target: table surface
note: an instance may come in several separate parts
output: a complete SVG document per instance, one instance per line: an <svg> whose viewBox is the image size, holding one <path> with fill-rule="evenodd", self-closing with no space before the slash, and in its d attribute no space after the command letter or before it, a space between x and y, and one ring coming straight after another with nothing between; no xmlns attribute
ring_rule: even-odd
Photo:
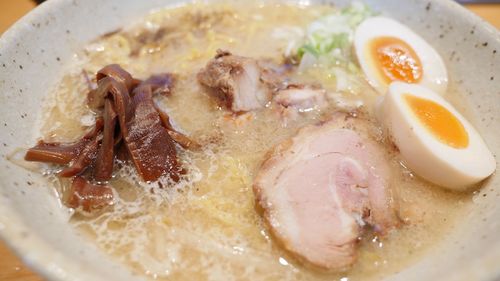
<svg viewBox="0 0 500 281"><path fill-rule="evenodd" d="M0 280L7 281L39 281L43 279L29 270L29 268L8 249L5 244L0 241ZM14 22L36 6L31 0L0 0L0 34L4 32ZM484 18L496 27L500 29L500 5L490 4L477 4L473 5L467 5L467 8Z"/></svg>

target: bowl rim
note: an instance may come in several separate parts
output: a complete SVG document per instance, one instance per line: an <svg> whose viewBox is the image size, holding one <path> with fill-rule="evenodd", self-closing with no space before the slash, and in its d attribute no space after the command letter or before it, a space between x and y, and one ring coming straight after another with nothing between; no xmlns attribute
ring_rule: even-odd
<svg viewBox="0 0 500 281"><path fill-rule="evenodd" d="M20 215L11 209L8 205L0 204L0 240L31 270L46 280L72 281L75 280L92 280L103 281L108 280L103 277L81 268L81 264L72 259L67 259L64 254L37 235L24 235L26 230L34 230L29 228ZM71 2L73 0L53 0L46 1L32 9L13 24L0 36L0 54L5 49L14 48L18 38L24 33L29 31L31 23L43 18ZM51 253L52 259L47 259L43 253ZM0 181L0 189L5 184Z"/></svg>
<svg viewBox="0 0 500 281"><path fill-rule="evenodd" d="M77 261L70 259L64 259L64 254L59 252L40 237L33 235L21 238L19 234L24 230L29 229L17 213L6 205L0 203L0 238L23 262L26 265L33 271L48 280L106 280L101 277L81 269ZM57 11L59 7L68 3L72 0L51 0L43 3L30 11L18 20L1 35L0 40L0 50L12 48L13 42L25 32L28 32L27 27L32 22L40 18L47 16L50 12ZM454 12L468 21L472 22L476 27L484 30L494 38L498 36L498 29L479 16L452 0L433 0L434 3L438 2L449 10ZM44 258L41 254L50 252L55 252L61 262L64 260L64 264ZM184 3L188 3L192 0L185 0ZM0 182L0 188L4 183Z"/></svg>

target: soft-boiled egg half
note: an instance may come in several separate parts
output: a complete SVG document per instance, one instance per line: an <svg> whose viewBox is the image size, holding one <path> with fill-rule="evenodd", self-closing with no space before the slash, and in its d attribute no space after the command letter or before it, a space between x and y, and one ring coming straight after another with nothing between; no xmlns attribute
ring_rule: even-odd
<svg viewBox="0 0 500 281"><path fill-rule="evenodd" d="M378 109L379 116L401 153L402 158L409 168L418 175L436 184L450 189L461 190L488 177L495 171L496 165L495 159L478 133L467 120L444 99L433 91L419 85L400 82L393 82L389 87L388 92L382 99Z"/></svg>
<svg viewBox="0 0 500 281"><path fill-rule="evenodd" d="M394 81L399 81L414 84L420 84L440 94L444 94L447 88L448 78L445 65L439 54L421 37L404 25L392 19L381 17L373 17L367 19L361 23L355 31L354 42L355 51L360 65L367 78L374 88L381 94L385 94L390 83Z"/></svg>

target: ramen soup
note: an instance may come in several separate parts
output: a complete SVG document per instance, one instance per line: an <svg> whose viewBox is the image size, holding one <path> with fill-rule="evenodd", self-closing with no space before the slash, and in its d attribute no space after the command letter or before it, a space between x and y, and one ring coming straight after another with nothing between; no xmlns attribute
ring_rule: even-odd
<svg viewBox="0 0 500 281"><path fill-rule="evenodd" d="M376 280L396 273L415 262L449 233L472 204L472 192L495 168L491 155L478 134L459 111L464 111L459 94L448 82L446 68L438 53L416 33L392 19L383 17L361 4L342 8L318 5L256 3L190 4L156 11L128 27L104 35L80 50L56 89L47 97L39 125L42 141L27 153L26 160L51 163L38 166L72 213L70 223L103 251L139 275L161 280ZM471 154L483 153L475 166L467 166Z"/></svg>

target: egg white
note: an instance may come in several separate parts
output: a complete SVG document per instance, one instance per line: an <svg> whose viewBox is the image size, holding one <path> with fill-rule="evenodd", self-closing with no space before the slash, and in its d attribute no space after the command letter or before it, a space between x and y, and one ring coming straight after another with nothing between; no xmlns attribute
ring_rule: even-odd
<svg viewBox="0 0 500 281"><path fill-rule="evenodd" d="M378 109L379 117L399 149L402 157L408 167L419 176L435 184L454 190L462 190L490 176L496 170L496 161L479 134L467 120L450 104L440 96L427 88L414 84L409 84L401 82L392 82L389 87L388 93L383 97ZM466 148L454 148L442 142L428 130L414 114L408 104L403 98L406 93L421 98L430 100L442 106L455 116L463 126L468 135L469 143Z"/></svg>
<svg viewBox="0 0 500 281"><path fill-rule="evenodd" d="M354 42L354 46L358 61L368 80L377 91L382 94L386 93L388 86L385 82L380 80L377 69L372 66L372 60L365 47L374 39L378 37L392 37L397 38L409 45L415 52L421 62L422 70L422 77L418 84L425 86L442 95L446 92L448 81L448 74L444 63L442 59L435 49L422 38L406 26L392 19L383 17L373 17L367 19L361 23L355 31Z"/></svg>

